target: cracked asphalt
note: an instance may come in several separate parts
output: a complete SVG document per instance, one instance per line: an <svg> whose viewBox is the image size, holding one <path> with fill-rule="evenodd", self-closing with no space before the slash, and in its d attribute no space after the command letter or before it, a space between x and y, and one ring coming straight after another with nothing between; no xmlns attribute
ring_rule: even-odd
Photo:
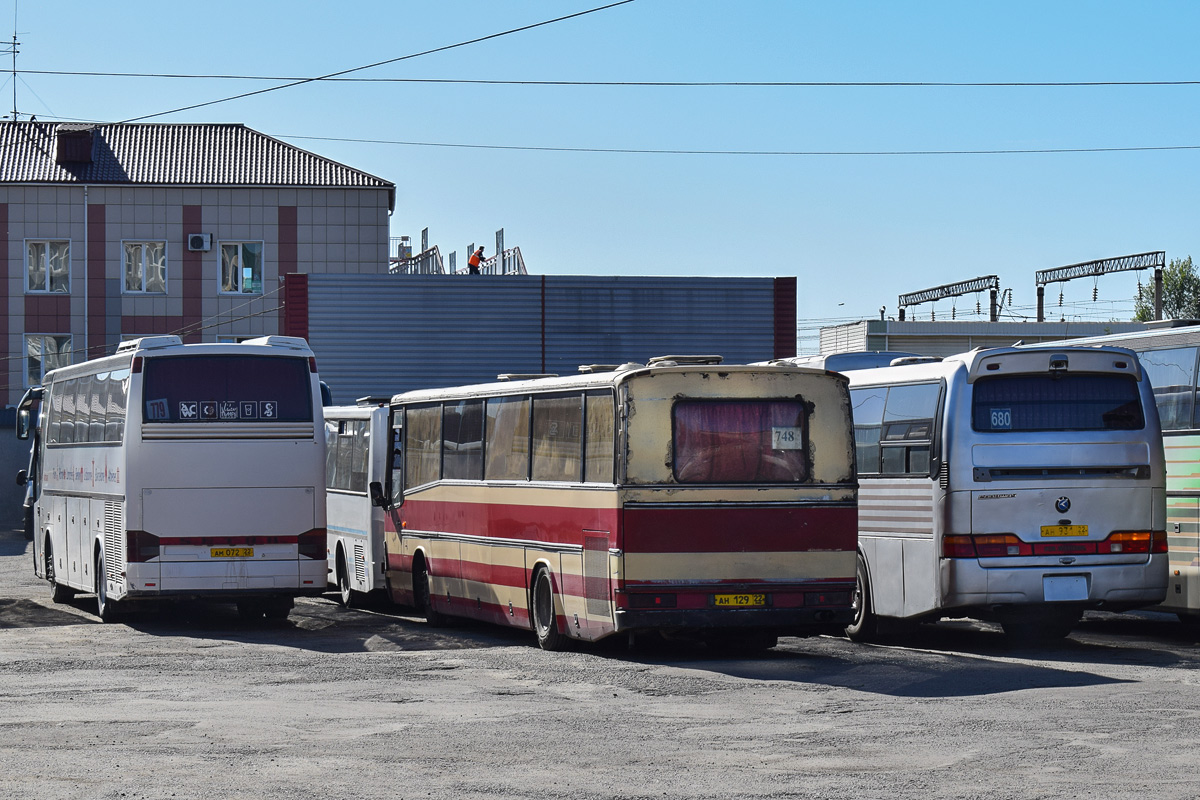
<svg viewBox="0 0 1200 800"><path fill-rule="evenodd" d="M286 623L246 623L229 604L170 606L100 625L91 595L57 606L32 571L27 542L14 530L0 533L0 795L27 800L78 798L296 799L421 798L879 798L889 800L952 798L1194 798L1200 719L1200 630L1153 612L1089 615L1070 638L1051 646L1012 648L995 626L962 620L924 626L904 644L857 645L839 637L787 638L765 655L733 659L684 643L614 641L557 654L537 650L531 633L470 624L434 630L406 609L344 610L329 596L301 600Z"/></svg>

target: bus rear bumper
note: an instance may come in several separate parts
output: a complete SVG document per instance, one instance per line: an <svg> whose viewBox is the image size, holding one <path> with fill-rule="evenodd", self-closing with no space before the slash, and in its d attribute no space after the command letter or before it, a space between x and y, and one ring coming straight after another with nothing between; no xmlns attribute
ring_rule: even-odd
<svg viewBox="0 0 1200 800"><path fill-rule="evenodd" d="M226 597L273 596L308 596L321 594L327 590L324 560L303 559L276 561L246 561L231 570L231 563L177 562L150 562L128 565L126 578L127 594L130 598L164 596Z"/></svg>
<svg viewBox="0 0 1200 800"><path fill-rule="evenodd" d="M1151 556L1149 563L1131 564L1089 564L982 567L976 559L942 559L942 605L946 608L992 608L1001 606L1067 602L1088 609L1126 610L1160 603L1166 595L1168 580L1166 554Z"/></svg>
<svg viewBox="0 0 1200 800"><path fill-rule="evenodd" d="M843 626L852 622L854 613L851 607L840 608L817 608L698 609L619 609L615 612L616 632L643 630L680 630L769 629L785 633L810 628L822 628Z"/></svg>

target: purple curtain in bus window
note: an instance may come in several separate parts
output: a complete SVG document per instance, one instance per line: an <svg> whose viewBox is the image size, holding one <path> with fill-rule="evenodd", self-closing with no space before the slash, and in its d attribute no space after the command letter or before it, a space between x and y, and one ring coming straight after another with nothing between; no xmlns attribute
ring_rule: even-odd
<svg viewBox="0 0 1200 800"><path fill-rule="evenodd" d="M799 403L790 401L756 402L715 402L685 401L677 404L674 411L674 462L676 480L685 483L788 483L805 481L808 477L804 409Z"/></svg>

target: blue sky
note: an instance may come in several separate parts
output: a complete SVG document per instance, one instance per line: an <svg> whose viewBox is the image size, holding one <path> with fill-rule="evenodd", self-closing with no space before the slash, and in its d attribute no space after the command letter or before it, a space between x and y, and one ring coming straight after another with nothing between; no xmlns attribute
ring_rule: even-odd
<svg viewBox="0 0 1200 800"><path fill-rule="evenodd" d="M995 273L1012 293L1015 318L1034 315L1036 270L1156 249L1200 259L1200 149L1053 153L927 154L936 151L1200 147L1200 86L565 86L398 82L321 82L151 118L163 122L238 122L397 183L398 197L391 233L418 238L423 227L445 255L479 241L492 254L496 229L521 250L531 273L798 276L801 352L815 352L818 326L896 313L897 295ZM997 83L1200 81L1195 34L1200 28L1200 2L786 2L782 0L635 0L624 5L506 36L353 73L353 77L457 80L626 82ZM20 71L318 76L499 33L604 4L571 0L299 3L213 0L204 5L128 0L113 4L0 0L0 38L18 31ZM20 118L121 121L276 85L263 81L65 76L20 72L15 83ZM1087 321L1130 318L1139 273L1121 273L1046 287L1048 314ZM915 318L976 319L974 295L910 309ZM0 73L0 110L11 115L13 76ZM579 152L566 149L723 151L706 154ZM736 155L728 151L772 151L806 155Z"/></svg>

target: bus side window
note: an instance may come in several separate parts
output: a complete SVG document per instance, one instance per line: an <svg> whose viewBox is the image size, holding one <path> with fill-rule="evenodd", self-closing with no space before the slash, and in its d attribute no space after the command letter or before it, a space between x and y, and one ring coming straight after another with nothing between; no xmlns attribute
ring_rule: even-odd
<svg viewBox="0 0 1200 800"><path fill-rule="evenodd" d="M1196 365L1197 347L1176 348L1139 353L1140 362L1153 390L1161 424L1162 430L1181 430L1195 427L1200 415L1194 421L1194 396L1196 384Z"/></svg>
<svg viewBox="0 0 1200 800"><path fill-rule="evenodd" d="M851 401L854 426L857 469L860 474L874 474L881 472L880 445L884 405L887 392L886 387L871 387L851 390Z"/></svg>
<svg viewBox="0 0 1200 800"><path fill-rule="evenodd" d="M404 464L403 441L403 427L404 409L393 409L389 417L389 434L387 446L390 453L390 462L387 479L389 484L385 489L389 499L389 505L394 508L398 508L403 502L404 494L404 481L403 468Z"/></svg>
<svg viewBox="0 0 1200 800"><path fill-rule="evenodd" d="M405 490L441 480L442 431L442 408L439 403L430 406L405 408L404 470L404 486Z"/></svg>
<svg viewBox="0 0 1200 800"><path fill-rule="evenodd" d="M941 390L940 383L894 386L889 389L883 413L883 433L880 444L882 474L929 474L931 465L931 449L935 419Z"/></svg>

